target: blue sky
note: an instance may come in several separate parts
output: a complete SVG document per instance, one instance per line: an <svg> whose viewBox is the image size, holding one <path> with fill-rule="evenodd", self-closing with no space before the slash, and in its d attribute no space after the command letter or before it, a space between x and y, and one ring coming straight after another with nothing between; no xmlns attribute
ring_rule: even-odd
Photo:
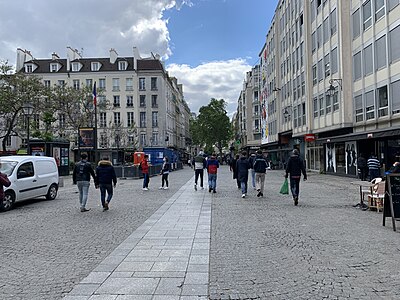
<svg viewBox="0 0 400 300"><path fill-rule="evenodd" d="M170 75L177 77L178 81L183 84L184 96L192 111L197 112L200 107L208 104L211 98L223 99L228 102L227 110L231 116L236 109L237 101L246 73L258 60L258 55L264 43L278 0L96 0L71 0L65 1L43 0L0 0L0 60L8 60L10 64L15 65L17 47L29 50L35 58L50 58L52 52L58 53L62 59L66 57L66 47L70 46L81 51L83 57L108 57L110 48L114 48L120 56L133 56L132 47L137 46L142 57L147 57L154 53L160 54Z"/></svg>

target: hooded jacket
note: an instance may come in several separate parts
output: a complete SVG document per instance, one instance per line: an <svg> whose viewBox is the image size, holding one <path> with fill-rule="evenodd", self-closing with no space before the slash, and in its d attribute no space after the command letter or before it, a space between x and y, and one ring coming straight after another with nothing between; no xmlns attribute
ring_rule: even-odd
<svg viewBox="0 0 400 300"><path fill-rule="evenodd" d="M296 154L292 154L288 161L286 169L286 177L290 172L290 177L293 178L300 178L302 173L303 173L304 179L307 179L307 173L306 175L305 165L303 160L300 156Z"/></svg>
<svg viewBox="0 0 400 300"><path fill-rule="evenodd" d="M96 185L103 184L110 184L114 183L114 186L117 182L117 180L115 170L110 161L106 160L100 160L96 169L96 175L97 173L96 180Z"/></svg>

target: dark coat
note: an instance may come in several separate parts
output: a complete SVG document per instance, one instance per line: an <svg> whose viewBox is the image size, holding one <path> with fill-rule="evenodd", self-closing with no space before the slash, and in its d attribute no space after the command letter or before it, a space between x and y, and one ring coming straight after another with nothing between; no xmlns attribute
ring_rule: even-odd
<svg viewBox="0 0 400 300"><path fill-rule="evenodd" d="M233 179L237 179L237 159L233 158L230 165L230 170L232 171L233 175Z"/></svg>
<svg viewBox="0 0 400 300"><path fill-rule="evenodd" d="M241 157L237 162L236 167L237 165L237 170L238 178L240 182L247 182L248 180L248 171L250 168L250 164L247 158L245 157Z"/></svg>
<svg viewBox="0 0 400 300"><path fill-rule="evenodd" d="M11 183L8 178L6 174L2 173L0 173L0 199L3 200L4 198L4 186L7 187L8 187L12 184Z"/></svg>
<svg viewBox="0 0 400 300"><path fill-rule="evenodd" d="M96 182L96 177L93 169L90 163L85 160L80 160L75 166L73 173L73 183L76 184L78 180L79 181L90 181L90 177L91 175Z"/></svg>
<svg viewBox="0 0 400 300"><path fill-rule="evenodd" d="M266 173L266 168L267 170L268 165L265 159L262 155L257 155L255 159L253 164L253 168L256 173Z"/></svg>
<svg viewBox="0 0 400 300"><path fill-rule="evenodd" d="M116 175L115 170L110 161L106 160L100 160L96 169L96 182L95 180L96 185L103 184L112 184L113 182L114 186L117 182L117 178Z"/></svg>
<svg viewBox="0 0 400 300"><path fill-rule="evenodd" d="M307 176L305 168L305 164L302 158L298 155L292 155L289 159L286 168L286 177L290 172L290 177L293 178L297 178L301 177L302 172L305 180L306 178L307 180Z"/></svg>

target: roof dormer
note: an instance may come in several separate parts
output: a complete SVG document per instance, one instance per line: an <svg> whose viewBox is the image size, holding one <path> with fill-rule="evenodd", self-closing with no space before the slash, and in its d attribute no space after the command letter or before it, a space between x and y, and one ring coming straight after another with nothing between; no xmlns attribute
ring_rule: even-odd
<svg viewBox="0 0 400 300"><path fill-rule="evenodd" d="M26 63L24 64L25 72L26 73L32 73L37 69L37 65L33 63L29 62L30 63Z"/></svg>
<svg viewBox="0 0 400 300"><path fill-rule="evenodd" d="M83 65L79 62L72 62L71 64L71 68L72 72L79 72L81 69Z"/></svg>
<svg viewBox="0 0 400 300"><path fill-rule="evenodd" d="M50 72L58 72L61 68L61 64L57 62L52 62L54 63L50 63Z"/></svg>
<svg viewBox="0 0 400 300"><path fill-rule="evenodd" d="M91 62L91 71L99 71L102 65L100 62Z"/></svg>

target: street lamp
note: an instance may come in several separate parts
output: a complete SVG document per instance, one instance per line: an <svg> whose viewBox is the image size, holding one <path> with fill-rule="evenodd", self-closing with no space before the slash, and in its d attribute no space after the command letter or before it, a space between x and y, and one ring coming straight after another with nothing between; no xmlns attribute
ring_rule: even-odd
<svg viewBox="0 0 400 300"><path fill-rule="evenodd" d="M27 119L27 154L30 155L30 142L29 144L30 136L30 116L32 115L34 107L33 107L32 103L28 102L26 103L24 103L22 107L23 111L23 113Z"/></svg>
<svg viewBox="0 0 400 300"><path fill-rule="evenodd" d="M340 87L341 91L342 89L342 79L330 79L329 81L330 85L327 92L328 92L328 93L332 98L336 92L336 88L333 85L334 82L337 82Z"/></svg>

